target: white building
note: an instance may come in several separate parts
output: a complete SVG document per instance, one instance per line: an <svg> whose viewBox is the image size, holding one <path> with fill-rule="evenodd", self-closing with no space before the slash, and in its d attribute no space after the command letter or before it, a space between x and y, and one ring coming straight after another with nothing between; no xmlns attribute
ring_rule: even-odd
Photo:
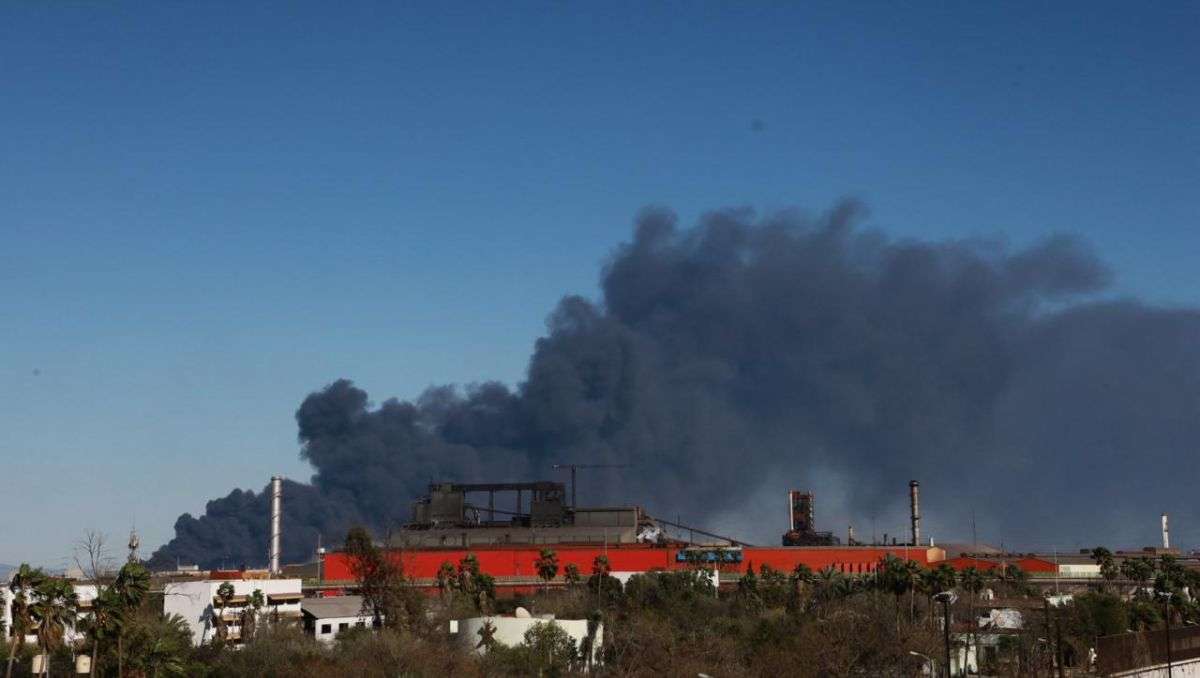
<svg viewBox="0 0 1200 678"><path fill-rule="evenodd" d="M501 644L511 647L521 645L528 630L538 624L552 624L564 630L573 640L577 651L583 647L588 637L588 621L555 619L553 615L532 616L522 608L518 608L515 616L496 616L480 617L451 621L450 630L453 637L465 648L480 654L487 651L480 642L483 637L480 631L486 624L490 624L494 630L492 639ZM596 664L600 660L604 634L603 623L596 626L588 664Z"/></svg>
<svg viewBox="0 0 1200 678"><path fill-rule="evenodd" d="M93 602L97 596L97 588L95 584L84 584L74 583L74 590L78 598L79 604L77 618L83 618L91 614ZM0 588L0 605L3 609L0 616L3 620L5 629L11 629L12 619L12 605L14 597L6 581ZM78 624L66 629L64 636L65 643L69 645L82 638L83 634L77 631ZM25 637L26 644L34 644L38 641L35 635L30 634Z"/></svg>
<svg viewBox="0 0 1200 678"><path fill-rule="evenodd" d="M211 580L169 583L165 586L163 611L165 615L178 614L185 620L192 634L193 644L198 645L213 641L217 628L216 613L222 607L216 591L225 583L233 585L234 595L221 613L227 626L228 641L236 643L241 641L241 617L245 605L256 590L262 592L265 605L259 612L259 624L281 623L299 623L302 618L301 607L301 579L239 579L235 580Z"/></svg>
<svg viewBox="0 0 1200 678"><path fill-rule="evenodd" d="M373 615L363 613L363 600L361 596L335 596L323 598L304 598L301 603L304 620L304 630L321 642L332 643L340 632L357 627L371 627L373 623Z"/></svg>

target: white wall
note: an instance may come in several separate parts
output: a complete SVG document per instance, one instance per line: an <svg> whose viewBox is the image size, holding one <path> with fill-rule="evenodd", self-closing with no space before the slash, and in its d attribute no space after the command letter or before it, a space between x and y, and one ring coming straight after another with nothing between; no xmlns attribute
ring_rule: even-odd
<svg viewBox="0 0 1200 678"><path fill-rule="evenodd" d="M333 643L341 629L341 625L346 624L346 630L359 626L368 628L372 627L373 619L366 616L356 617L334 617L322 619L315 619L314 637L319 641L326 643ZM329 626L328 633L322 630L325 625Z"/></svg>
<svg viewBox="0 0 1200 678"><path fill-rule="evenodd" d="M167 584L164 591L164 614L178 614L185 620L192 634L193 643L198 645L211 641L215 634L213 599L219 587L225 583L233 584L235 596L249 596L256 590L261 590L265 597L274 594L301 594L301 579L244 579L240 580L209 580L190 582L175 582ZM261 623L267 623L274 613L278 612L282 617L300 619L301 605L298 598L295 602L273 605L268 602L260 612ZM239 614L242 608L239 604L226 607L226 615ZM229 624L230 630L241 630L235 621Z"/></svg>
<svg viewBox="0 0 1200 678"><path fill-rule="evenodd" d="M1171 667L1171 678L1200 678L1200 658L1181 661L1173 661ZM1162 665L1112 674L1113 678L1168 678L1167 666Z"/></svg>
<svg viewBox="0 0 1200 678"><path fill-rule="evenodd" d="M477 646L481 638L478 631L489 621L495 628L494 640L509 647L514 647L522 644L527 630L540 623L550 623L562 628L575 642L576 650L580 648L588 632L588 620L568 620L521 617L496 617L471 618L458 621L456 638L461 645L481 655L486 649ZM604 631L602 623L597 626L591 658L593 664L599 660Z"/></svg>
<svg viewBox="0 0 1200 678"><path fill-rule="evenodd" d="M1063 575L1069 575L1075 577L1098 577L1101 575L1100 570L1100 566L1096 564L1059 564L1059 573Z"/></svg>
<svg viewBox="0 0 1200 678"><path fill-rule="evenodd" d="M8 587L8 583L4 582L0 589L0 599L3 609L2 617L5 629L11 628L12 616L12 604L14 596ZM91 602L97 597L97 587L93 584L79 584L73 582L75 592L81 602ZM83 635L73 627L66 629L64 636L65 641L69 644L79 640ZM36 636L31 634L26 636L25 642L30 644L37 643ZM82 618L90 614L90 610L80 612L77 616Z"/></svg>

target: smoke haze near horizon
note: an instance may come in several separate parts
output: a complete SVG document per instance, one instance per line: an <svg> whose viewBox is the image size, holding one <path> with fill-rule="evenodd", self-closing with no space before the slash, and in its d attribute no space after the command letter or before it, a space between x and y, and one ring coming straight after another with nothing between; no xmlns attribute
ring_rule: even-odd
<svg viewBox="0 0 1200 678"><path fill-rule="evenodd" d="M760 216L747 209L714 210L688 229L668 209L646 209L638 216L632 240L618 247L603 267L600 300L567 295L549 315L546 334L535 342L525 381L513 388L496 382L431 388L413 401L387 399L378 405L346 378L306 396L296 413L302 455L315 469L310 484L287 482L284 503L284 560L308 560L320 534L326 545L339 545L349 526L361 522L380 535L408 518L408 505L433 480L473 481L561 478L549 467L559 461L633 464L632 469L581 472L581 503L637 503L665 517L734 532L755 543L774 544L786 526L783 491L802 487L816 492L819 526L841 535L852 520L859 538L903 527L908 479L922 481L924 530L946 540L969 541L971 513L977 514L981 539L1018 545L1151 543L1160 511L1171 512L1175 542L1189 547L1200 535L1191 501L1193 446L1200 437L1200 312L1105 297L1113 275L1082 241L1061 233L1015 251L998 241L898 241L861 225L861 206L848 201L819 216L793 211ZM267 493L237 490L208 504L204 516L181 515L174 539L155 553L154 563L261 564L266 561Z"/></svg>

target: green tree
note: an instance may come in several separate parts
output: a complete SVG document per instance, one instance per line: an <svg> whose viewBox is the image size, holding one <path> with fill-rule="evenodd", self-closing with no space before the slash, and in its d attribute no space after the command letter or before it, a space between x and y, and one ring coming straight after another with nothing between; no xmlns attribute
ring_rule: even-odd
<svg viewBox="0 0 1200 678"><path fill-rule="evenodd" d="M34 568L22 563L12 576L9 585L11 597L12 636L6 670L6 678L12 678L13 665L19 648L24 641L25 636L33 632L35 621L32 614L32 604L34 593L46 578L45 573L39 568Z"/></svg>
<svg viewBox="0 0 1200 678"><path fill-rule="evenodd" d="M55 578L44 578L34 590L30 611L34 624L33 629L38 638L39 646L48 659L51 652L62 646L66 630L74 626L77 618L78 598L71 583L65 579ZM49 675L49 660L43 663L43 675Z"/></svg>
<svg viewBox="0 0 1200 678"><path fill-rule="evenodd" d="M229 582L224 582L218 586L215 597L217 605L215 618L216 624L216 638L218 643L223 645L228 639L228 625L225 615L225 611L232 601L235 594L235 590L233 584Z"/></svg>
<svg viewBox="0 0 1200 678"><path fill-rule="evenodd" d="M570 563L565 566L564 573L564 579L567 585L572 588L576 588L582 581L581 573L579 568L575 563Z"/></svg>
<svg viewBox="0 0 1200 678"><path fill-rule="evenodd" d="M757 595L758 589L758 578L754 571L753 562L747 562L745 571L738 581L737 588L739 595L746 597Z"/></svg>
<svg viewBox="0 0 1200 678"><path fill-rule="evenodd" d="M1090 555L1095 564L1099 566L1101 576L1104 582L1104 588L1107 589L1120 575L1120 570L1116 564L1112 552L1108 549L1101 546L1093 548Z"/></svg>
<svg viewBox="0 0 1200 678"><path fill-rule="evenodd" d="M543 591L547 590L549 582L557 576L559 569L559 565L556 553L551 549L542 549L537 560L535 562L535 568L540 579L543 579Z"/></svg>
<svg viewBox="0 0 1200 678"><path fill-rule="evenodd" d="M247 598L246 604L243 606L240 621L242 642L251 642L255 633L261 609L265 606L265 597L261 589L255 589Z"/></svg>
<svg viewBox="0 0 1200 678"><path fill-rule="evenodd" d="M129 663L138 674L152 678L182 676L187 674L187 661L191 648L191 636L185 619L177 615L141 615L130 627L128 647Z"/></svg>
<svg viewBox="0 0 1200 678"><path fill-rule="evenodd" d="M596 556L593 561L592 570L592 575L610 576L611 568L609 560L606 555L601 554Z"/></svg>
<svg viewBox="0 0 1200 678"><path fill-rule="evenodd" d="M440 565L436 577L437 585L439 590L439 594L444 597L448 590L455 588L456 581L454 565L448 561L443 561Z"/></svg>
<svg viewBox="0 0 1200 678"><path fill-rule="evenodd" d="M1119 568L1121 575L1136 585L1135 597L1144 597L1145 590L1154 577L1155 569L1153 561L1143 557L1136 558L1126 558L1121 564Z"/></svg>
<svg viewBox="0 0 1200 678"><path fill-rule="evenodd" d="M406 611L404 595L405 579L402 566L398 560L392 558L382 549L376 546L369 532L360 526L349 529L344 549L359 592L363 600L362 615L371 614L375 627L384 626L398 628L402 626Z"/></svg>
<svg viewBox="0 0 1200 678"><path fill-rule="evenodd" d="M575 643L569 634L555 623L536 623L525 632L523 639L528 659L526 666L529 675L545 676L549 678L565 675L570 671L577 658Z"/></svg>
<svg viewBox="0 0 1200 678"><path fill-rule="evenodd" d="M143 565L135 561L126 563L118 572L116 579L106 591L111 597L110 601L119 611L116 618L123 623L117 626L118 655L118 676L123 676L123 647L125 627L123 622L142 605L149 591L150 573Z"/></svg>
<svg viewBox="0 0 1200 678"><path fill-rule="evenodd" d="M99 595L92 601L91 614L81 622L81 630L91 641L92 648L90 674L95 676L100 658L99 650L104 642L119 635L125 620L124 610L116 593L111 586L100 590Z"/></svg>

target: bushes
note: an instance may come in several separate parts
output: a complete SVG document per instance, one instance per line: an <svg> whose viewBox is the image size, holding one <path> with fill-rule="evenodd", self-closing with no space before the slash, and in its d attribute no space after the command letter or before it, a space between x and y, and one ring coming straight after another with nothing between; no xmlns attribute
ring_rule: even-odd
<svg viewBox="0 0 1200 678"><path fill-rule="evenodd" d="M311 675L333 675L373 677L414 676L463 676L467 678L478 675L481 663L444 640L422 638L404 630L386 629L375 631L365 629L342 632L333 646L326 646L293 628L269 628L263 630L254 641L239 650L222 652L207 663L207 675L239 678Z"/></svg>

